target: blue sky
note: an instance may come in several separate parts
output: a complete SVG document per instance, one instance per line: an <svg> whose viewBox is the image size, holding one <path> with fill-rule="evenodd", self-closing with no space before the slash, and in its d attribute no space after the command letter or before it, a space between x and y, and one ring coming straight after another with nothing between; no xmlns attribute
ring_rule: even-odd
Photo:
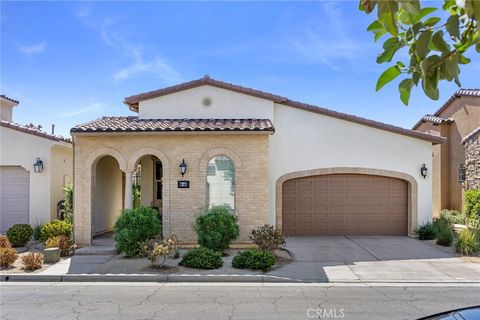
<svg viewBox="0 0 480 320"><path fill-rule="evenodd" d="M286 96L292 99L409 128L424 114L433 112L458 88L452 83L442 84L440 101L433 101L425 97L419 87L413 92L409 107L405 107L399 100L396 82L375 93L376 79L387 66L375 64L375 59L380 50L382 41L375 43L366 28L374 18L357 10L358 1L276 2L7 2L1 1L1 92L21 102L14 112L14 122L39 124L49 130L51 124L56 123L57 133L68 135L71 126L107 115L127 115L132 114L122 102L124 97L198 78L206 74L214 78ZM471 51L472 64L462 70L462 88L480 87L480 58ZM428 5L440 6L441 2L433 2Z"/></svg>

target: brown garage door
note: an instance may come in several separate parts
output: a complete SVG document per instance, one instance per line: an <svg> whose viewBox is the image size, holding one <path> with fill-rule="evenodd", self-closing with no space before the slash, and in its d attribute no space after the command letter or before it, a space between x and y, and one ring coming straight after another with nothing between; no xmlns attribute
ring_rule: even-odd
<svg viewBox="0 0 480 320"><path fill-rule="evenodd" d="M408 207L407 184L404 180L371 175L351 174L333 174L299 178L286 181L283 185L282 206L282 223L283 231L287 235L407 235L408 215Z"/></svg>

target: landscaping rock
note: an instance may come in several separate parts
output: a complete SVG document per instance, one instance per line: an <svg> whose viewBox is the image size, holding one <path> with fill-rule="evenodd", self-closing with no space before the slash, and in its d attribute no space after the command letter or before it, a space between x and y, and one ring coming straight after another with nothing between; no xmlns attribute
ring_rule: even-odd
<svg viewBox="0 0 480 320"><path fill-rule="evenodd" d="M48 248L43 250L44 259L44 263L49 264L57 263L60 259L60 249L58 248Z"/></svg>

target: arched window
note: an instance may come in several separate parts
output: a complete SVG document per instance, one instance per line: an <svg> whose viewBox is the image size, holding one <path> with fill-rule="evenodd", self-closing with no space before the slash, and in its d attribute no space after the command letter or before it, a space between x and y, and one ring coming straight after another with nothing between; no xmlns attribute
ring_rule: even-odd
<svg viewBox="0 0 480 320"><path fill-rule="evenodd" d="M233 213L235 209L235 166L233 161L226 156L214 156L209 162L207 168L207 187L206 202L208 209L214 206L225 205Z"/></svg>

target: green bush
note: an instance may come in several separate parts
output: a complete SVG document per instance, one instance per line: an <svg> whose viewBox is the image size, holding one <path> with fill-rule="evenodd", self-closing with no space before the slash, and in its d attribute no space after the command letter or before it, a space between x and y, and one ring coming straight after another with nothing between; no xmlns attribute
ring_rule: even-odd
<svg viewBox="0 0 480 320"><path fill-rule="evenodd" d="M114 227L114 238L116 242L116 247L119 252L125 252L126 256L129 257L133 256L140 252L142 246L146 241L159 235L161 231L161 226L158 213L155 209L146 207L140 207L133 209L127 209L123 210Z"/></svg>
<svg viewBox="0 0 480 320"><path fill-rule="evenodd" d="M266 250L272 252L285 243L284 237L282 233L273 226L267 224L252 230L249 237L252 241L258 248L262 250Z"/></svg>
<svg viewBox="0 0 480 320"><path fill-rule="evenodd" d="M133 208L139 208L141 205L141 191L140 186L135 186L132 191L133 195Z"/></svg>
<svg viewBox="0 0 480 320"><path fill-rule="evenodd" d="M239 228L237 222L237 218L232 214L229 211L225 206L214 206L197 217L194 223L194 228L198 237L198 243L202 246L217 251L222 251L228 249L232 240L238 238L239 232Z"/></svg>
<svg viewBox="0 0 480 320"><path fill-rule="evenodd" d="M451 225L456 224L465 224L466 220L466 215L456 210L451 210L445 209L441 211L440 212L440 218L443 219L447 220Z"/></svg>
<svg viewBox="0 0 480 320"><path fill-rule="evenodd" d="M41 231L40 240L43 242L47 241L50 238L63 235L69 238L71 238L73 227L72 223L66 220L54 220L51 222L46 224L41 227Z"/></svg>
<svg viewBox="0 0 480 320"><path fill-rule="evenodd" d="M13 224L7 231L7 236L11 244L15 247L21 247L25 245L31 238L33 234L33 230L31 226L28 224Z"/></svg>
<svg viewBox="0 0 480 320"><path fill-rule="evenodd" d="M435 229L434 225L430 222L427 222L419 227L417 233L418 231L419 236L419 240L430 240L435 239L436 235L435 233Z"/></svg>
<svg viewBox="0 0 480 320"><path fill-rule="evenodd" d="M270 252L265 250L261 250L254 248L256 249L250 249L242 252L238 252L233 259L232 264L233 268L244 269L261 270L265 272L271 269L271 268L275 263L276 259L274 255Z"/></svg>
<svg viewBox="0 0 480 320"><path fill-rule="evenodd" d="M467 216L468 217L472 219L479 218L480 218L480 189L469 189L465 194L465 212Z"/></svg>
<svg viewBox="0 0 480 320"><path fill-rule="evenodd" d="M36 240L40 240L41 238L41 230L43 226L44 225L37 225L33 227L33 238Z"/></svg>
<svg viewBox="0 0 480 320"><path fill-rule="evenodd" d="M179 265L192 268L203 269L216 269L222 267L223 263L222 256L221 252L202 247L193 249L184 255L182 259L179 264Z"/></svg>
<svg viewBox="0 0 480 320"><path fill-rule="evenodd" d="M454 237L454 233L452 228L448 221L445 219L441 218L434 221L435 234L437 239L436 243L439 245L445 246L449 246L452 244Z"/></svg>
<svg viewBox="0 0 480 320"><path fill-rule="evenodd" d="M479 245L479 240L473 230L469 229L464 229L459 233L458 238L455 243L455 246L456 252L466 255L471 255L476 252L480 249Z"/></svg>
<svg viewBox="0 0 480 320"><path fill-rule="evenodd" d="M63 191L64 191L64 219L71 223L73 222L73 185L72 183L68 183L65 187Z"/></svg>

